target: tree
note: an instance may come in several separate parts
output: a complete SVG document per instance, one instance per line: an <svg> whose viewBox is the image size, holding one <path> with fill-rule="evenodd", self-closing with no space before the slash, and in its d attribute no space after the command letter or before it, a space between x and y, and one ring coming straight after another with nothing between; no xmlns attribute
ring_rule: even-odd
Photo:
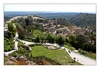
<svg viewBox="0 0 100 69"><path fill-rule="evenodd" d="M36 36L36 37L34 41L36 42L40 42L40 40L39 36Z"/></svg>
<svg viewBox="0 0 100 69"><path fill-rule="evenodd" d="M33 30L33 36L36 37L42 35L42 34L41 30Z"/></svg>
<svg viewBox="0 0 100 69"><path fill-rule="evenodd" d="M42 30L33 30L33 35L35 39L34 41L39 42L41 41L42 38L43 40L42 35L43 35L41 31Z"/></svg>
<svg viewBox="0 0 100 69"><path fill-rule="evenodd" d="M36 27L37 29L39 27L39 23L37 22L34 24Z"/></svg>
<svg viewBox="0 0 100 69"><path fill-rule="evenodd" d="M90 51L90 43L86 42L82 44L82 49L88 51Z"/></svg>
<svg viewBox="0 0 100 69"><path fill-rule="evenodd" d="M56 18L53 18L53 20L56 20Z"/></svg>
<svg viewBox="0 0 100 69"><path fill-rule="evenodd" d="M61 45L63 45L65 41L65 38L61 36L56 36L56 43L57 43Z"/></svg>
<svg viewBox="0 0 100 69"><path fill-rule="evenodd" d="M43 34L41 34L40 39L40 41L42 44L45 39L45 35Z"/></svg>
<svg viewBox="0 0 100 69"><path fill-rule="evenodd" d="M78 46L77 48L82 48L82 44L87 41L85 37L86 36L80 35L79 34L76 38L76 39Z"/></svg>
<svg viewBox="0 0 100 69"><path fill-rule="evenodd" d="M82 44L82 49L87 51L90 52L91 51L95 53L96 51L96 46L91 43L86 42Z"/></svg>
<svg viewBox="0 0 100 69"><path fill-rule="evenodd" d="M76 40L76 36L74 34L70 34L72 35L69 35L69 41L68 39L69 43L71 43L73 47L74 45Z"/></svg>
<svg viewBox="0 0 100 69"><path fill-rule="evenodd" d="M94 40L94 45L96 45L96 34L93 32L92 31L89 35L89 36L91 40L92 45L93 43Z"/></svg>
<svg viewBox="0 0 100 69"><path fill-rule="evenodd" d="M95 47L96 45L96 34L94 34L94 39L93 37Z"/></svg>
<svg viewBox="0 0 100 69"><path fill-rule="evenodd" d="M29 25L26 27L27 33L31 33L29 32L33 33L34 27L34 25Z"/></svg>
<svg viewBox="0 0 100 69"><path fill-rule="evenodd" d="M15 36L16 29L13 24L14 23L8 23L8 30L10 35L13 36L11 35Z"/></svg>
<svg viewBox="0 0 100 69"><path fill-rule="evenodd" d="M43 29L41 25L37 22L35 22L34 25L34 29L43 31Z"/></svg>
<svg viewBox="0 0 100 69"><path fill-rule="evenodd" d="M20 23L15 23L19 36L20 39L24 39L25 38L25 34L26 34L24 29Z"/></svg>
<svg viewBox="0 0 100 69"><path fill-rule="evenodd" d="M54 43L54 41L55 39L53 34L49 33L47 33L45 37L46 38L44 39L49 41L47 42Z"/></svg>
<svg viewBox="0 0 100 69"><path fill-rule="evenodd" d="M93 33L92 31L89 35L89 36L91 40L91 44L93 40Z"/></svg>
<svg viewBox="0 0 100 69"><path fill-rule="evenodd" d="M19 37L20 39L24 39L25 37L25 30L20 29L16 29L18 30Z"/></svg>
<svg viewBox="0 0 100 69"><path fill-rule="evenodd" d="M17 29L19 29L24 30L23 26L19 23L14 23Z"/></svg>
<svg viewBox="0 0 100 69"><path fill-rule="evenodd" d="M25 19L26 25L27 27L29 24L29 19L27 18Z"/></svg>
<svg viewBox="0 0 100 69"><path fill-rule="evenodd" d="M13 23L8 23L8 30L11 32L16 32L16 28L14 27Z"/></svg>

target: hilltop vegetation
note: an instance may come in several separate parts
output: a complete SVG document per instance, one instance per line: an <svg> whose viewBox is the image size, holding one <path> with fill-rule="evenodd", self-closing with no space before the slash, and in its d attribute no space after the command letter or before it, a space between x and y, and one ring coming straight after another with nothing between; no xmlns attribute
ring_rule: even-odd
<svg viewBox="0 0 100 69"><path fill-rule="evenodd" d="M62 18L62 16L67 13L64 13L59 15L55 13L55 15L53 16L55 17L50 16L53 18L46 18L39 16L35 15L21 16L17 16L9 20L9 22L7 22L8 27L8 31L5 31L7 36L5 36L4 41L4 51L6 52L12 50L14 45L13 38L17 40L18 41L18 45L19 49L15 52L12 53L11 56L16 57L23 56L27 58L28 60L32 60L33 62L33 58L35 58L34 62L38 60L39 58L37 57L45 57L45 59L47 59L51 61L57 62L59 64L80 64L71 59L71 58L65 50L66 49L53 50L49 50L45 48L42 44L43 43L59 44L59 48L63 47L64 46L70 50L78 50L78 52L89 57L93 57L91 58L96 59L96 27L95 29L96 21L96 15L94 14L86 14L84 13L80 14L76 13L71 15L72 14L67 15L67 17ZM30 52L25 45L26 44L16 39L25 40L31 42L36 43L40 43L39 46L36 44L35 46L34 44L30 45L30 49L31 47L32 49ZM19 34L18 38L14 38L16 32ZM49 13L50 15L54 14L54 13ZM56 18L56 17L61 16L60 18ZM13 16L17 15L18 14L14 14ZM25 13L21 14L24 15L24 14ZM9 15L8 13L7 17ZM14 27L15 25L16 27L16 28ZM32 14L31 12L30 14ZM19 15L21 15L20 13ZM25 15L27 15L26 13ZM47 13L46 14L47 16Z"/></svg>
<svg viewBox="0 0 100 69"><path fill-rule="evenodd" d="M69 22L68 21L68 20L61 18L58 19L54 18L53 18L49 20L45 18L41 17L34 15L36 16L19 16L12 19L14 20L10 21L15 24L19 35L20 40L21 39L33 38L35 38L30 40L30 41L39 42L44 42L57 43L61 45L62 45L66 42L65 41L69 43L74 47L77 49L81 48L82 49L88 51L96 52L96 36L95 32L87 30L86 31L87 27L86 29L80 28L76 26ZM84 22L87 22L88 20L89 24L93 24L90 22L96 22L94 21L90 21L90 19L95 20L95 14L77 14L77 16L72 16L74 17L70 19L73 19L70 21L74 21L75 19L75 21L79 20ZM80 21L79 23L81 23ZM88 23L84 23L86 24ZM9 25L8 26L9 28ZM73 36L74 35L76 36Z"/></svg>
<svg viewBox="0 0 100 69"><path fill-rule="evenodd" d="M75 15L69 18L68 21L76 25L76 26L87 27L88 27L93 30L96 31L96 14L90 14L86 13L88 14L82 13L81 14Z"/></svg>
<svg viewBox="0 0 100 69"><path fill-rule="evenodd" d="M4 19L5 17L5 21L6 21L13 17L18 16L22 16L31 15L35 15L43 17L47 19L53 19L54 18L59 19L61 18L67 20L67 22L68 22L77 26L79 26L84 27L82 26L87 27L95 31L96 31L96 14L84 13L52 13L48 12L50 13L46 12L5 12L4 15L5 13ZM63 21L62 23L64 23ZM60 21L61 21L62 20L60 20Z"/></svg>

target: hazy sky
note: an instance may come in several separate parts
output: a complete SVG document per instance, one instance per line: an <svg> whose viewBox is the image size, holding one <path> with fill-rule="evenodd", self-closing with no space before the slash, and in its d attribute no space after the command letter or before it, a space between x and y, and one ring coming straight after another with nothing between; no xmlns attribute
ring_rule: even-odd
<svg viewBox="0 0 100 69"><path fill-rule="evenodd" d="M4 11L39 11L52 12L83 12L96 13L96 4L38 4L34 3L36 4L4 4Z"/></svg>

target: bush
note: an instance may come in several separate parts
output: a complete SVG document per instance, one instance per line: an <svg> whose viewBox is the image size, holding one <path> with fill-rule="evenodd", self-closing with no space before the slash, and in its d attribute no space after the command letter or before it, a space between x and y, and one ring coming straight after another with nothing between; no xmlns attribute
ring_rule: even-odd
<svg viewBox="0 0 100 69"><path fill-rule="evenodd" d="M96 51L96 46L90 43L85 42L85 43L82 44L82 49L88 51L88 52L91 51L95 53Z"/></svg>
<svg viewBox="0 0 100 69"><path fill-rule="evenodd" d="M24 46L24 43L18 40L18 46Z"/></svg>
<svg viewBox="0 0 100 69"><path fill-rule="evenodd" d="M64 45L68 45L68 43L66 42L64 42Z"/></svg>
<svg viewBox="0 0 100 69"><path fill-rule="evenodd" d="M40 42L40 40L39 36L37 36L34 41L36 42Z"/></svg>
<svg viewBox="0 0 100 69"><path fill-rule="evenodd" d="M18 53L14 52L11 54L10 55L10 56L17 57L18 55Z"/></svg>
<svg viewBox="0 0 100 69"><path fill-rule="evenodd" d="M13 50L14 46L14 42L13 39L9 38L4 38L4 52L5 52Z"/></svg>
<svg viewBox="0 0 100 69"><path fill-rule="evenodd" d="M86 54L82 49L81 54L85 55Z"/></svg>
<svg viewBox="0 0 100 69"><path fill-rule="evenodd" d="M8 23L8 30L11 32L16 32L16 28L14 27L13 23Z"/></svg>

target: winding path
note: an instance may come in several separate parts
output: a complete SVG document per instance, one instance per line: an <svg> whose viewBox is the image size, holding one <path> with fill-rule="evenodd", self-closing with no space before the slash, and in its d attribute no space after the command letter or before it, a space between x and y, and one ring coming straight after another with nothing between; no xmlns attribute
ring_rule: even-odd
<svg viewBox="0 0 100 69"><path fill-rule="evenodd" d="M24 40L18 39L18 40L22 42L27 46L31 44L36 44L33 42L29 42Z"/></svg>
<svg viewBox="0 0 100 69"><path fill-rule="evenodd" d="M47 45L51 45L59 47L62 49L65 49L67 53L71 56L72 59L75 58L75 62L76 61L84 65L96 65L96 60L94 60L79 54L74 52L69 53L68 51L70 51L68 49L63 46L61 46L57 44L45 43ZM17 39L22 42L26 44L24 45L27 46L31 49L29 50L33 50L27 45L34 44L43 44L41 43L30 42L18 39L18 33L16 32L14 39L15 43L14 50L12 50L8 52L4 52L4 55L7 56L12 53L18 50L18 42L15 40ZM14 27L16 27L15 24Z"/></svg>
<svg viewBox="0 0 100 69"><path fill-rule="evenodd" d="M84 65L96 65L96 60L92 59L90 59L90 58L83 55L81 55L77 53L76 53L73 51L69 53L68 51L70 50L68 49L63 46L61 46L57 44L46 43L46 45L51 45L56 46L62 49L66 49L64 50L69 54L72 59L76 58L75 59L75 61L80 63Z"/></svg>
<svg viewBox="0 0 100 69"><path fill-rule="evenodd" d="M18 50L18 42L16 40L18 37L19 36L17 32L16 31L14 39L15 43L14 46L14 50L8 51L9 52L4 52L4 55L7 56L12 53ZM15 28L17 27L13 24Z"/></svg>
<svg viewBox="0 0 100 69"><path fill-rule="evenodd" d="M61 46L57 44L45 43L47 45L51 45L59 47L62 49L65 49L68 54L69 54L72 59L75 57L76 58L75 61L80 63L84 65L96 65L96 60L94 60L84 56L85 55L81 55L79 54L74 52L74 51L70 53L68 51L70 50L68 49L63 46ZM33 44L37 44L34 42L30 42L22 40L19 40L25 43L26 45Z"/></svg>
<svg viewBox="0 0 100 69"><path fill-rule="evenodd" d="M7 56L12 53L18 50L18 42L16 40L15 43L14 50L8 51L9 52L4 52L4 55Z"/></svg>
<svg viewBox="0 0 100 69"><path fill-rule="evenodd" d="M66 51L71 57L73 60L75 57L75 61L80 63L84 65L96 65L96 60L91 59L88 57L83 56L85 55L81 55L77 53L76 53L73 51L69 53L68 51L70 50L64 47L61 47L61 48L66 50Z"/></svg>
<svg viewBox="0 0 100 69"><path fill-rule="evenodd" d="M84 65L96 65L96 61L87 57L84 56L73 52L69 53L69 54L73 60L74 56L76 59L75 60Z"/></svg>

